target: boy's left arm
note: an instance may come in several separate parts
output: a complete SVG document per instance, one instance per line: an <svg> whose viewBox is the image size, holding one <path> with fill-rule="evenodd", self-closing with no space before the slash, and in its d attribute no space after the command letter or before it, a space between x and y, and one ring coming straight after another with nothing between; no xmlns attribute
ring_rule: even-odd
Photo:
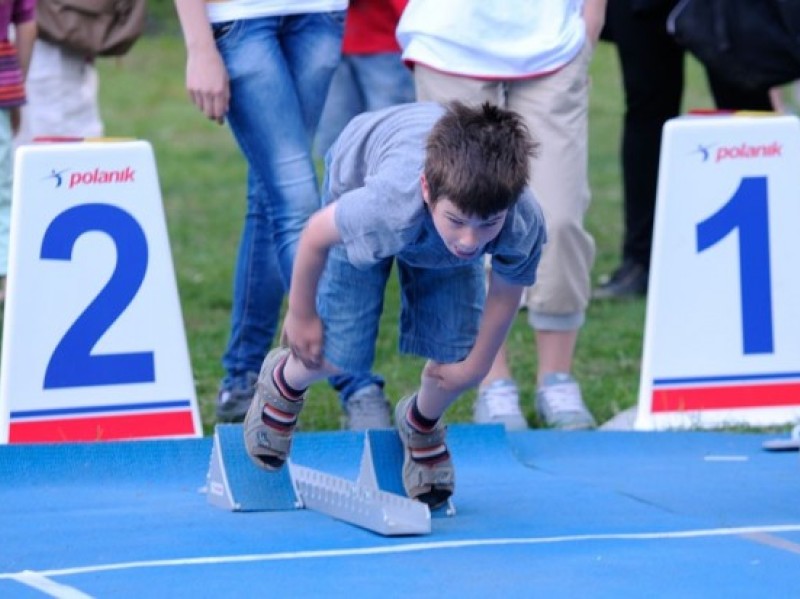
<svg viewBox="0 0 800 599"><path fill-rule="evenodd" d="M491 270L487 295L479 330L474 346L463 362L451 364L438 364L430 363L424 374L439 379L439 386L445 389L460 392L475 386L486 376L499 350L518 311L524 287L507 281Z"/></svg>

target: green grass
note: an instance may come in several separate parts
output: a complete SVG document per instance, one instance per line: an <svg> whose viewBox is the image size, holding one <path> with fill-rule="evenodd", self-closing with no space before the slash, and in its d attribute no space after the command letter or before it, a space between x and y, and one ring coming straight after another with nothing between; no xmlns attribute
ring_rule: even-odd
<svg viewBox="0 0 800 599"><path fill-rule="evenodd" d="M155 149L197 393L206 432L212 427L216 389L222 371L219 360L226 339L230 310L232 270L245 203L245 165L227 128L208 122L189 101L184 86L185 59L183 45L173 26L154 27L155 31L172 32L144 37L124 59L99 60L102 112L109 136L128 136L148 140ZM645 305L643 299L617 303L595 303L590 306L587 323L580 336L574 371L581 383L586 401L600 422L606 420L637 402ZM619 259L622 215L618 153L623 102L619 71L612 45L601 44L592 65L590 171L593 202L587 216L587 225L595 238L598 250L593 279L615 267ZM394 282L387 292L387 301L377 352L376 370L387 378L387 393L394 400L416 387L422 360L396 354L397 287ZM538 425L532 407L536 361L532 332L522 312L514 324L509 340L510 362L521 389L525 411L532 425ZM339 408L335 395L324 382L316 385L301 424L307 430L336 429L339 425ZM710 107L707 90L695 63L690 64L687 106ZM451 422L470 421L472 392L462 397L447 415Z"/></svg>

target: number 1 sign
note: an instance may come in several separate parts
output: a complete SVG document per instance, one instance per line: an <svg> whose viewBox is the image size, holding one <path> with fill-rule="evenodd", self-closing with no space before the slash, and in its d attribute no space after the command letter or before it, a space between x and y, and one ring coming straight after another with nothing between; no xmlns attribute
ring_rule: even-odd
<svg viewBox="0 0 800 599"><path fill-rule="evenodd" d="M190 436L202 435L160 193L152 150L145 141L41 144L19 148L15 164L8 286L0 367L0 442L47 442Z"/></svg>
<svg viewBox="0 0 800 599"><path fill-rule="evenodd" d="M685 116L666 123L662 145L641 380L636 428L651 429L786 424L800 421L800 121L793 116Z"/></svg>

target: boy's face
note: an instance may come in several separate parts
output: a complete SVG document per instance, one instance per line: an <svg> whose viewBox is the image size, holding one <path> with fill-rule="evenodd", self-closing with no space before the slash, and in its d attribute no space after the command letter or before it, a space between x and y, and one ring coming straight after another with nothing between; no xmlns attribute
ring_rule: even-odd
<svg viewBox="0 0 800 599"><path fill-rule="evenodd" d="M427 184L423 176L422 183L423 197L429 208L435 228L450 252L459 258L469 260L483 253L484 247L498 235L503 226L508 210L503 210L486 218L467 215L462 212L447 197L440 197L432 206Z"/></svg>

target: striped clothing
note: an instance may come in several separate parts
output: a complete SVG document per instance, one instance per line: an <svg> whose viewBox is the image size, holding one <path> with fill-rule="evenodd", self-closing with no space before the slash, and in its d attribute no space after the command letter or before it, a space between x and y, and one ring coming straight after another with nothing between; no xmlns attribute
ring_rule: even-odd
<svg viewBox="0 0 800 599"><path fill-rule="evenodd" d="M24 80L15 45L8 40L9 25L16 25L30 21L35 18L36 0L5 0L0 2L0 108L9 108L22 105L25 101Z"/></svg>
<svg viewBox="0 0 800 599"><path fill-rule="evenodd" d="M6 40L0 42L0 108L9 108L22 105L25 101L25 90L23 77L17 55L16 47L10 42Z"/></svg>

